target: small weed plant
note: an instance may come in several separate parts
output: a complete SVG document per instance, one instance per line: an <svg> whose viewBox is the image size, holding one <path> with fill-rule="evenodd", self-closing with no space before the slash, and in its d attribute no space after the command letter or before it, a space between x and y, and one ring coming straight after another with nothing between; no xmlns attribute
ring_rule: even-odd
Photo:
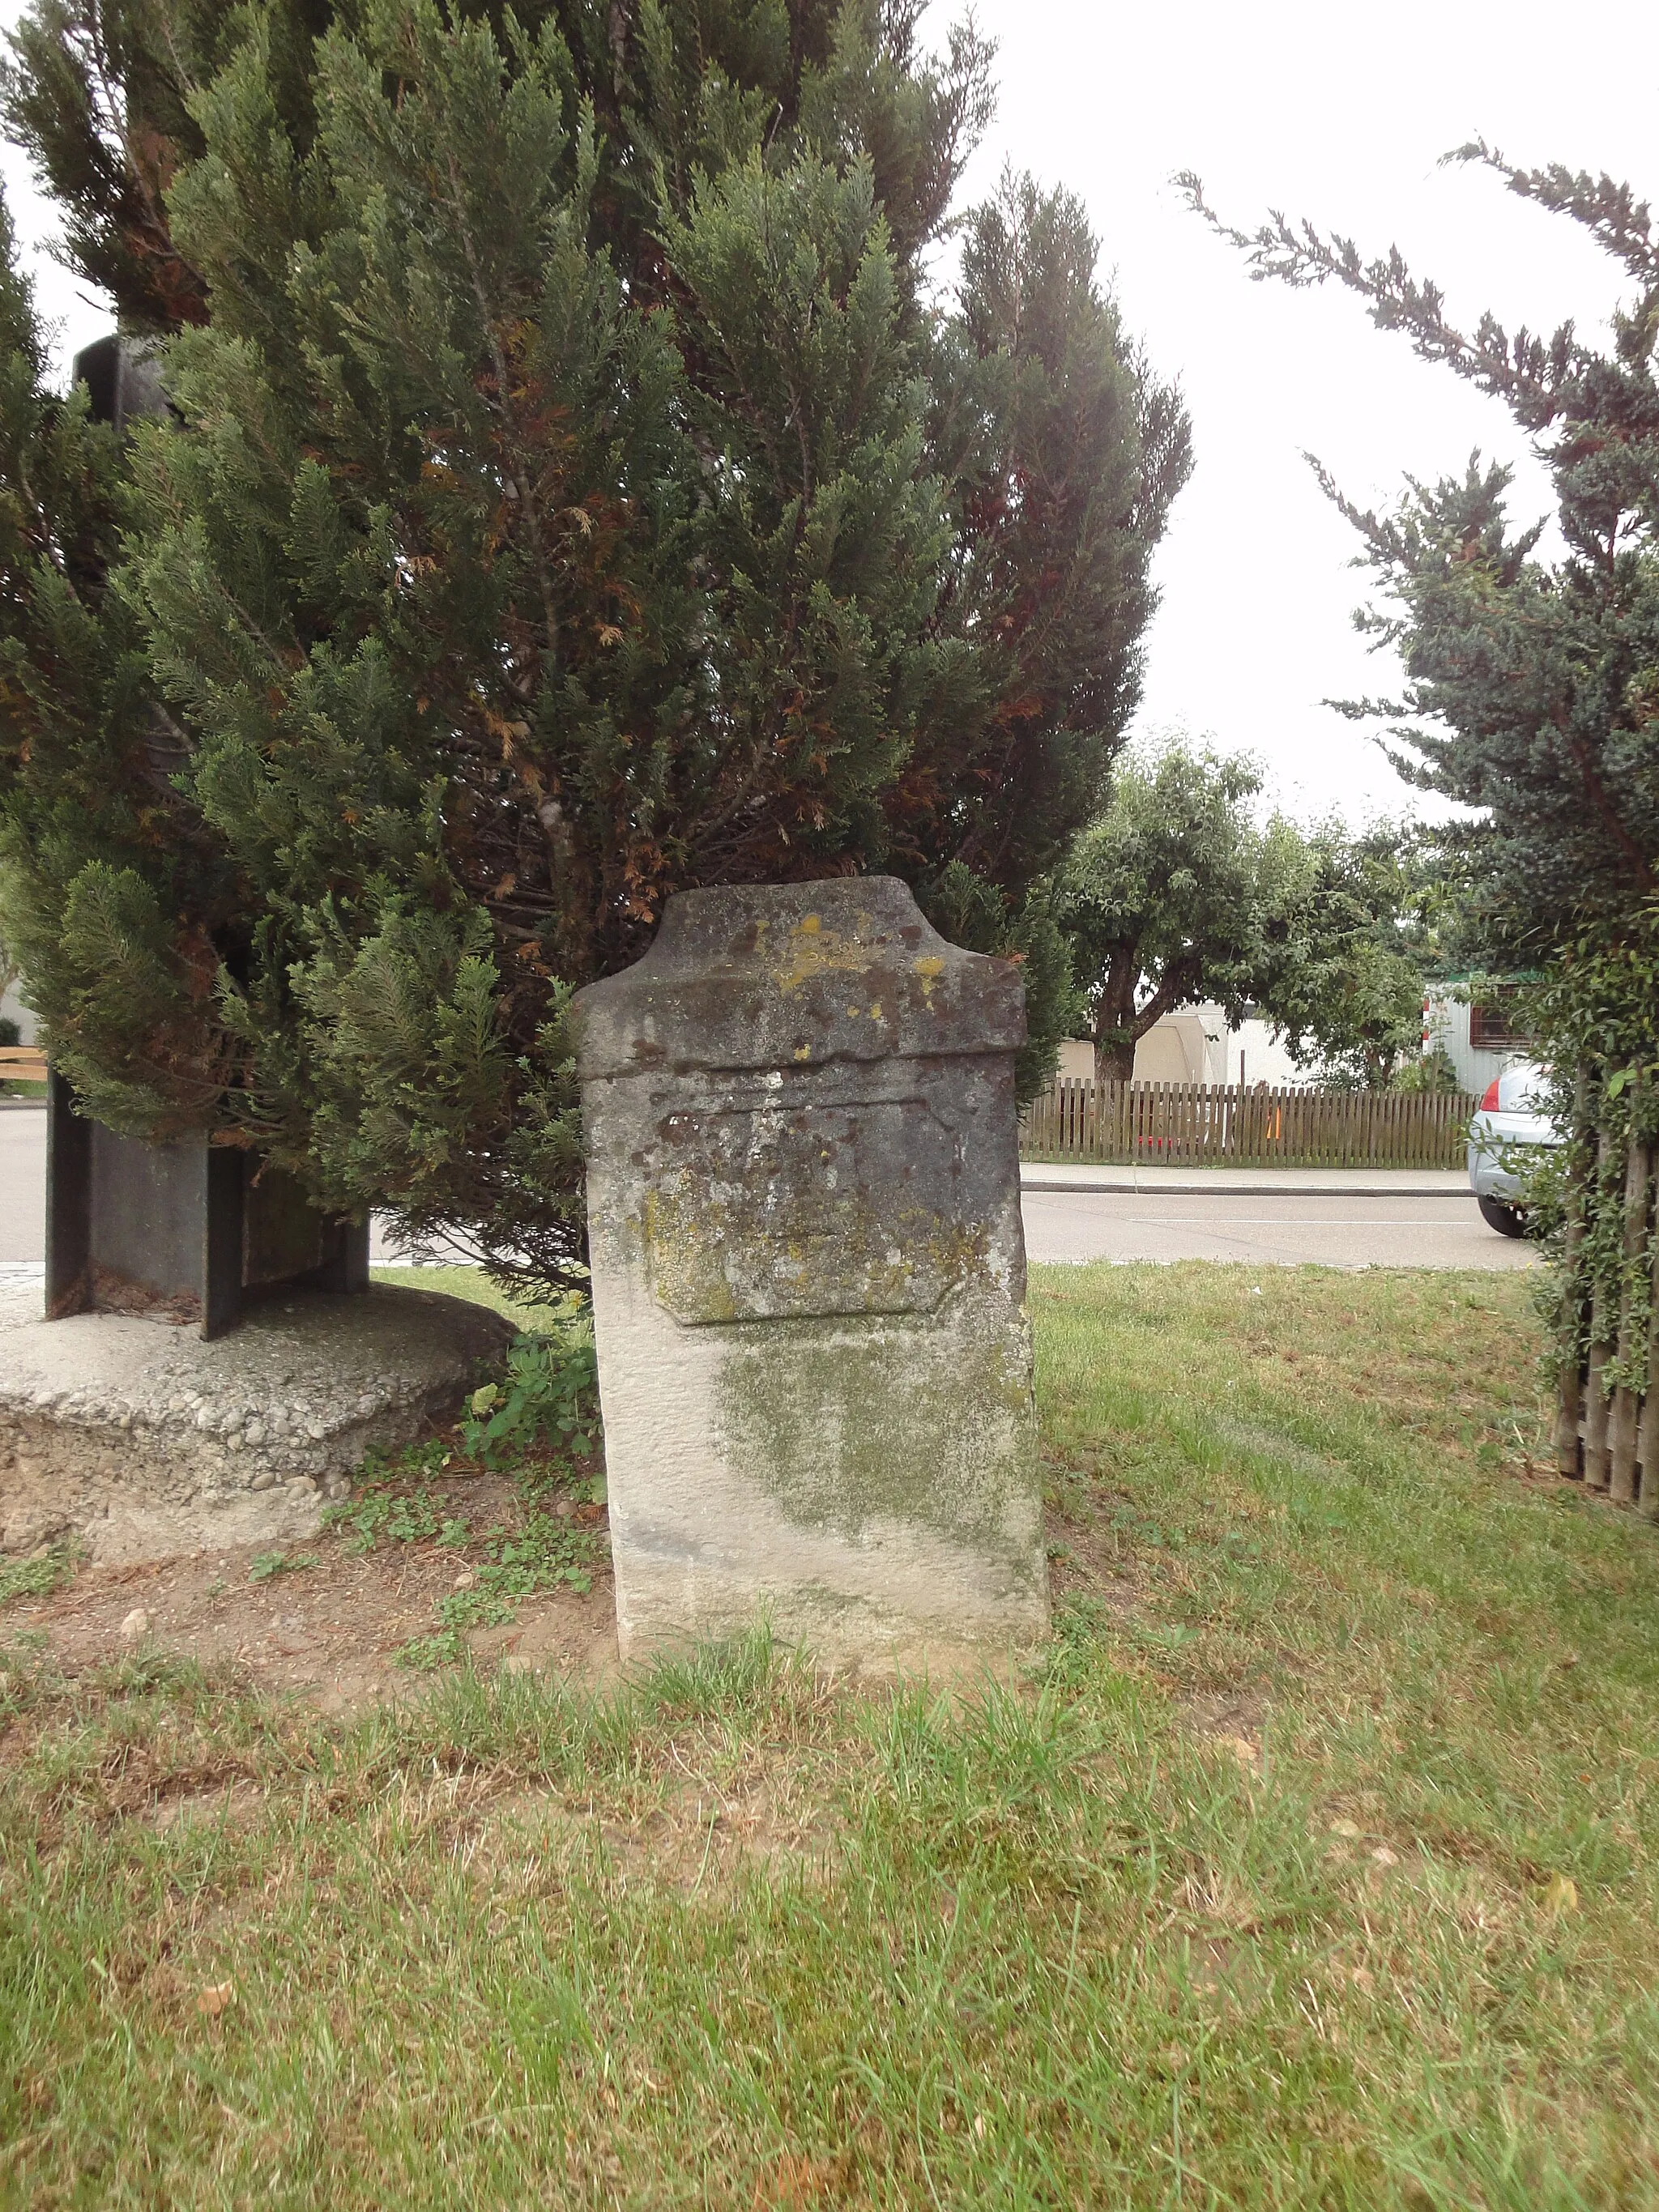
<svg viewBox="0 0 1659 2212"><path fill-rule="evenodd" d="M471 1585L444 1595L435 1606L440 1627L431 1634L412 1639L398 1654L403 1664L418 1670L456 1662L465 1656L465 1637L470 1630L508 1626L522 1599L563 1586L585 1595L592 1588L592 1566L599 1545L593 1531L571 1528L553 1516L532 1509L514 1536L495 1532L487 1540L484 1561L474 1570Z"/></svg>
<svg viewBox="0 0 1659 2212"><path fill-rule="evenodd" d="M49 1595L72 1578L79 1555L72 1542L54 1545L37 1557L0 1564L0 1607L18 1599Z"/></svg>
<svg viewBox="0 0 1659 2212"><path fill-rule="evenodd" d="M410 1640L398 1653L403 1665L432 1669L463 1659L468 1632L510 1625L523 1599L562 1587L586 1594L600 1540L593 1528L569 1525L577 1509L604 1503L604 1480L590 1466L599 1438L597 1381L591 1326L580 1317L553 1335L519 1337L509 1349L504 1377L482 1384L471 1395L453 1449L437 1439L408 1448L394 1460L381 1455L366 1462L364 1480L350 1503L329 1509L323 1520L356 1554L383 1546L430 1546L478 1553L462 1585L436 1601L434 1630ZM514 1525L477 1526L440 1488L448 1470L465 1465L510 1477L515 1496Z"/></svg>
<svg viewBox="0 0 1659 2212"><path fill-rule="evenodd" d="M431 1470L417 1457L406 1471L391 1468L370 1479L349 1503L325 1510L323 1524L342 1534L351 1552L365 1555L381 1544L401 1545L434 1543L448 1547L464 1547L470 1540L471 1531L466 1518L449 1513L443 1500L430 1491ZM404 1487L412 1474L416 1487Z"/></svg>
<svg viewBox="0 0 1659 2212"><path fill-rule="evenodd" d="M597 1364L591 1320L574 1322L555 1335L520 1335L509 1349L505 1379L488 1382L473 1393L459 1432L466 1455L493 1470L514 1466L538 1449L581 1461L592 1456L598 1434Z"/></svg>
<svg viewBox="0 0 1659 2212"><path fill-rule="evenodd" d="M250 1564L248 1579L254 1583L268 1582L282 1575L300 1572L319 1566L319 1556L313 1553L285 1553L280 1551L271 1550L256 1553Z"/></svg>

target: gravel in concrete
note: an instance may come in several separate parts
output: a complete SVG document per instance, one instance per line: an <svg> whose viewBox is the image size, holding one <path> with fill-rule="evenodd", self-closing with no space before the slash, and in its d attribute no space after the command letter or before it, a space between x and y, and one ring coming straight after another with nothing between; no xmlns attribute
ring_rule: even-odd
<svg viewBox="0 0 1659 2212"><path fill-rule="evenodd" d="M0 1284L0 1550L27 1553L73 1529L97 1562L155 1559L209 1545L279 1540L309 1532L324 1496L340 1495L371 1445L393 1450L456 1404L483 1368L497 1362L513 1331L502 1316L467 1301L381 1285L354 1297L306 1293L254 1307L237 1331L209 1343L194 1329L144 1318L94 1313L50 1322L40 1318L41 1281Z"/></svg>

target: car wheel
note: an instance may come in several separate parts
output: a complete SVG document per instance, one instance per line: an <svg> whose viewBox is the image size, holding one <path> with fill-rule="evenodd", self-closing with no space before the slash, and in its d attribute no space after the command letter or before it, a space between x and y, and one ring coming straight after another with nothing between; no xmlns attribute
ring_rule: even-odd
<svg viewBox="0 0 1659 2212"><path fill-rule="evenodd" d="M1477 1200L1480 1212L1490 1227L1508 1237L1521 1237L1526 1234L1526 1217L1522 1212L1512 1206L1486 1195L1480 1195Z"/></svg>

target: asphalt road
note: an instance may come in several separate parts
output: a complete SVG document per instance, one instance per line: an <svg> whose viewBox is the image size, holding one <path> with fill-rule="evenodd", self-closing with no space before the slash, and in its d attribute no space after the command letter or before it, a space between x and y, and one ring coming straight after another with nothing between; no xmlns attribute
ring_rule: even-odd
<svg viewBox="0 0 1659 2212"><path fill-rule="evenodd" d="M1375 1173L1365 1190L1246 1187L1195 1188L1026 1190L1024 1203L1029 1255L1039 1262L1230 1261L1260 1267L1310 1263L1346 1269L1369 1266L1508 1269L1534 1263L1532 1248L1489 1230L1455 1176L1434 1177L1445 1190L1379 1194ZM0 1264L40 1262L44 1257L45 1114L39 1109L0 1105ZM374 1258L388 1257L377 1235Z"/></svg>
<svg viewBox="0 0 1659 2212"><path fill-rule="evenodd" d="M1368 1267L1504 1269L1536 1263L1531 1246L1492 1231L1480 1217L1473 1197L1295 1192L1267 1194L1171 1191L1140 1194L1028 1190L1023 1198L1028 1254L1033 1261L1171 1261L1190 1259L1234 1261L1261 1267L1310 1263L1352 1270Z"/></svg>
<svg viewBox="0 0 1659 2212"><path fill-rule="evenodd" d="M0 1103L0 1265L7 1261L39 1261L44 1260L45 1109Z"/></svg>

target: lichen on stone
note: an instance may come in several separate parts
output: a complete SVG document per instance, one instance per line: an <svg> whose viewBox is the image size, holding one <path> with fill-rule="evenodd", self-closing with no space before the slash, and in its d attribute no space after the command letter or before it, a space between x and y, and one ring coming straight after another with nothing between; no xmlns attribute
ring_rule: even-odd
<svg viewBox="0 0 1659 2212"><path fill-rule="evenodd" d="M855 1334L794 1322L735 1334L724 1343L717 1392L722 1442L732 1464L804 1528L829 1528L857 1540L877 1522L917 1522L960 1545L1006 1550L1010 1572L1019 1579L1033 1574L1031 1533L1041 1508L1030 1428L1030 1385L1019 1331L1012 1340L1001 1316L974 1313L970 1306L945 1327L894 1324Z"/></svg>

